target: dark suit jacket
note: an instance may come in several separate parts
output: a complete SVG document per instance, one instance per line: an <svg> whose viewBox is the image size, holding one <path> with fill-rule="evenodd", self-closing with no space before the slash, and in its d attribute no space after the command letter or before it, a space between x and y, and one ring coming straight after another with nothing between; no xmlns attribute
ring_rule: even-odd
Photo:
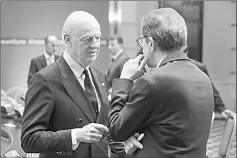
<svg viewBox="0 0 237 158"><path fill-rule="evenodd" d="M136 157L160 157L164 158L181 157L206 157L206 146L210 131L212 113L214 108L213 93L209 77L196 66L190 62L186 55L182 52L177 52L167 56L162 62L159 68L147 73L135 82L125 79L114 79L112 88L113 90L110 110L109 111L109 121L111 138L116 141L123 141L127 139L136 132L144 132L145 135L141 142L144 148L141 150L137 150L134 155Z"/></svg>
<svg viewBox="0 0 237 158"><path fill-rule="evenodd" d="M108 88L109 90L112 86L112 81L115 79L120 77L123 66L125 62L129 60L129 59L128 55L124 52L122 54L118 56L118 57L114 62L110 62L108 66L108 68L106 76Z"/></svg>
<svg viewBox="0 0 237 158"><path fill-rule="evenodd" d="M221 98L219 93L218 91L212 82L210 83L212 83L214 98L214 110L219 112L223 112L226 108L226 107L223 102L222 98ZM205 64L204 64L192 59L189 60L193 63L206 74L209 76L208 72L206 68Z"/></svg>
<svg viewBox="0 0 237 158"><path fill-rule="evenodd" d="M27 83L29 87L29 83L33 75L39 71L40 70L46 67L47 65L47 63L44 55L40 55L42 56L39 56L35 58L34 57L31 61L28 77L27 82ZM55 61L61 56L55 55Z"/></svg>
<svg viewBox="0 0 237 158"><path fill-rule="evenodd" d="M40 157L52 158L63 157L83 158L102 157L107 157L108 153L107 144L109 144L113 151L124 154L123 145L120 143L115 143L104 136L99 143L87 144L89 143L80 143L79 147L74 151L72 150L71 131L70 129L77 128L81 128L86 125L94 122L103 124L107 126L108 124L108 110L109 108L105 84L105 76L102 75L91 66L91 71L95 85L102 103L99 114L97 117L87 96L77 79L63 57L61 57L54 63L41 70L36 74L33 77L26 95L26 104L22 124L21 146L26 153L41 153Z"/></svg>

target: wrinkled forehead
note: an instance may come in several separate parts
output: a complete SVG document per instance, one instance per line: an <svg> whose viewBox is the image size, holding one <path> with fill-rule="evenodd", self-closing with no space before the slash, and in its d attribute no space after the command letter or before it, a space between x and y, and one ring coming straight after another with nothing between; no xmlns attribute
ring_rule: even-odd
<svg viewBox="0 0 237 158"><path fill-rule="evenodd" d="M75 32L75 36L78 36L76 37L81 38L95 36L101 36L101 32L99 23L96 21L82 21L84 22L79 22L78 25L77 24L75 30L74 28Z"/></svg>

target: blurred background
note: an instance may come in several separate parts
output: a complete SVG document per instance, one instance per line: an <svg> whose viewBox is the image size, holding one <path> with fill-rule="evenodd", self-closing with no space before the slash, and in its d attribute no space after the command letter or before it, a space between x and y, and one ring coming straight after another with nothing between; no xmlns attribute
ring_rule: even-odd
<svg viewBox="0 0 237 158"><path fill-rule="evenodd" d="M176 9L184 18L187 24L188 32L189 57L205 63L212 80L218 89L227 108L236 112L236 1L1 1L1 89L6 92L15 87L27 90L27 80L29 69L31 59L44 53L44 38L49 35L54 35L61 39L61 32L63 24L66 18L72 11L83 10L93 14L101 25L102 36L100 53L98 59L93 63L103 74L107 68L109 60L109 54L107 46L107 40L111 35L118 34L124 39L124 50L130 58L135 57L139 50L136 41L140 34L140 25L141 17L146 13L156 8L169 7ZM64 46L60 45L57 49L56 55L61 55L64 51Z"/></svg>
<svg viewBox="0 0 237 158"><path fill-rule="evenodd" d="M34 57L41 55L44 50L44 46L42 41L46 36L51 34L56 36L61 39L61 30L65 19L73 10L84 10L89 12L95 16L101 25L102 35L102 41L100 54L94 65L96 65L101 72L105 71L108 64L109 55L106 43L106 39L113 34L118 34L122 36L124 40L124 48L126 53L131 57L135 57L138 51L136 40L139 36L141 17L152 9L162 7L171 7L177 10L183 16L187 23L188 31L189 56L206 64L208 70L212 79L216 84L222 94L227 106L233 105L235 93L236 61L236 1L99 1L81 1L79 2L71 1L3 1L1 3L1 89L6 90L12 87L18 86L23 88L27 88L27 78L30 64L30 60ZM60 46L57 50L56 54L61 55L64 51L64 47ZM29 41L31 39L38 39L38 41ZM234 106L229 108L234 110Z"/></svg>

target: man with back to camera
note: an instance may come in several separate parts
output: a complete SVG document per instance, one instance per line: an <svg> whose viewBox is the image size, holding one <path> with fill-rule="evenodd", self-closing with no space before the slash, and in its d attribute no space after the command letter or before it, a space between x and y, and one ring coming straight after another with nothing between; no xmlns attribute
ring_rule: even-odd
<svg viewBox="0 0 237 158"><path fill-rule="evenodd" d="M100 47L100 38L101 36L100 25L94 16L84 11L75 11L69 15L65 21L62 31L62 37L65 43L65 52L58 60L33 76L28 90L26 96L26 104L22 124L21 146L25 152L34 153L40 153L40 157L51 158L65 157L78 158L112 157L125 155L123 143L115 142L108 136L108 112L109 106L106 90L105 77L91 65L96 59L98 55ZM110 156L108 151L113 152Z"/></svg>
<svg viewBox="0 0 237 158"><path fill-rule="evenodd" d="M120 78L113 81L111 106L109 110L109 122L111 138L116 141L125 141L125 151L132 149L134 157L161 157L165 158L190 157L206 157L206 146L210 131L211 122L214 105L212 86L209 77L193 64L182 50L187 43L187 28L184 19L174 9L168 8L160 8L152 11L143 17L141 25L140 37L137 41L139 46L143 48L144 56L140 55L135 58L128 61L124 65ZM141 75L143 67L147 64L149 67L154 69L143 76L137 79L135 83L133 81ZM134 144L133 141L141 140L141 150ZM143 140L138 137L144 134Z"/></svg>
<svg viewBox="0 0 237 158"><path fill-rule="evenodd" d="M214 110L215 112L219 112L225 119L227 118L229 114L234 113L234 112L228 109L227 108L224 103L221 97L219 92L215 86L214 86L213 82L210 83L212 83L214 98ZM190 61L194 64L207 75L210 77L205 64L202 63L196 60L189 58ZM188 46L185 46L183 49L184 53L186 53L188 56ZM143 52L142 48L141 48L138 53L137 56L140 54L143 54ZM215 115L215 113L213 113L214 115ZM149 67L148 70L149 72ZM216 116L214 116L212 116L214 117Z"/></svg>
<svg viewBox="0 0 237 158"><path fill-rule="evenodd" d="M44 51L43 55L36 57L31 60L31 62L29 70L28 78L27 83L29 87L29 85L30 81L33 75L39 71L40 70L44 68L57 60L60 57L57 55L55 55L57 44L58 40L56 36L50 35L45 38L45 53Z"/></svg>
<svg viewBox="0 0 237 158"><path fill-rule="evenodd" d="M129 58L127 54L123 51L123 41L122 37L115 35L113 36L111 36L108 41L108 47L110 54L110 60L108 65L108 69L106 75L107 82L108 86L108 91L110 95L111 93L112 81L115 79L120 77L123 66L125 62L129 60Z"/></svg>

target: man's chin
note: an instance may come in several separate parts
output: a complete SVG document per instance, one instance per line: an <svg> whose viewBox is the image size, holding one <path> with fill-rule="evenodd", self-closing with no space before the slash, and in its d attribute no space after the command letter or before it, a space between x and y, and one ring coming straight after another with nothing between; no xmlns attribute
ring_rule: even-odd
<svg viewBox="0 0 237 158"><path fill-rule="evenodd" d="M94 56L88 59L88 63L92 64L95 60L96 60L97 56Z"/></svg>

